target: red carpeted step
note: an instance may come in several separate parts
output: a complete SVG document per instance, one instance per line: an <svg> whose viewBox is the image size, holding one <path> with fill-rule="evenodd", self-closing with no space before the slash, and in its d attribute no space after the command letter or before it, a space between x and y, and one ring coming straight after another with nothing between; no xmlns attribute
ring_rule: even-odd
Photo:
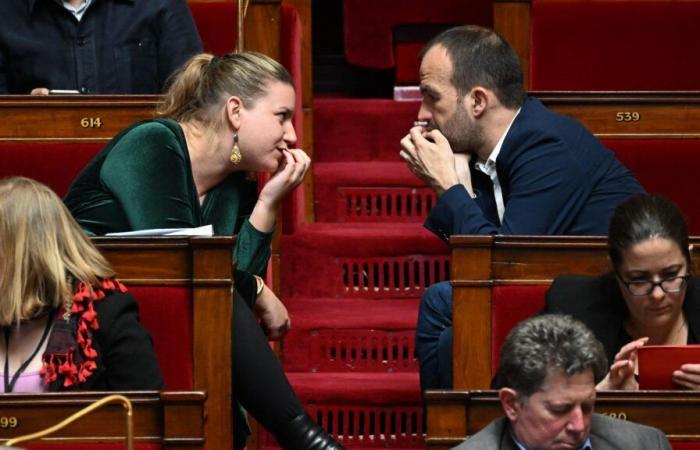
<svg viewBox="0 0 700 450"><path fill-rule="evenodd" d="M333 162L316 164L314 168L315 184L316 220L320 222L415 222L422 223L436 201L434 191L411 173L404 162Z"/></svg>
<svg viewBox="0 0 700 450"><path fill-rule="evenodd" d="M400 139L406 135L416 119L420 103L414 102L403 102L380 99L318 98L314 102L314 136L315 162L362 161L376 161L399 162Z"/></svg>
<svg viewBox="0 0 700 450"><path fill-rule="evenodd" d="M296 297L362 298L373 299L402 298L418 298L429 284L449 279L449 249L444 243L419 224L360 224L315 223L300 227L296 233L282 237L282 252L287 262L281 276L283 298Z"/></svg>
<svg viewBox="0 0 700 450"><path fill-rule="evenodd" d="M367 373L288 373L288 378L308 413L348 448L402 448L409 449L424 448L423 412L417 373L395 373L389 374ZM263 447L274 446L274 439L268 435L263 438Z"/></svg>
<svg viewBox="0 0 700 450"><path fill-rule="evenodd" d="M293 298L284 300L292 320L292 329L285 338L282 362L287 372L414 372L419 369L414 354L415 330L419 299L383 300L317 298Z"/></svg>

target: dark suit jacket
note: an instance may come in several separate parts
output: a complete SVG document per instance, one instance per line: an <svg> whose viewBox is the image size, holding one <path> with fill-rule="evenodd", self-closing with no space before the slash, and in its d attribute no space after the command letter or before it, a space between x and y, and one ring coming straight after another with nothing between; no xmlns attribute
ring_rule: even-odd
<svg viewBox="0 0 700 450"><path fill-rule="evenodd" d="M645 192L632 173L617 160L612 152L604 147L591 133L575 120L548 110L537 99L531 98L525 102L507 134L496 162L496 167L503 194L505 209L503 223L499 224L493 196L491 179L472 167L472 182L478 194L476 201L471 199L462 185L454 186L441 195L425 222L426 227L444 239L454 234L603 235L607 234L608 222L615 207L629 196Z"/></svg>
<svg viewBox="0 0 700 450"><path fill-rule="evenodd" d="M623 345L631 340L630 336L624 331L623 322L627 314L627 309L613 272L600 276L578 276L564 275L556 278L547 293L543 313L558 313L570 315L587 325L604 346L609 362L613 361L615 355ZM688 343L697 343L700 335L700 284L696 278L689 279L683 306L683 310L689 326Z"/></svg>
<svg viewBox="0 0 700 450"><path fill-rule="evenodd" d="M190 57L202 51L202 46L192 17L185 0L101 0L92 2L79 22L59 2L40 0L3 0L0 18L0 94L29 94L33 88L44 87L51 89L75 89L84 94L161 94L168 77Z"/></svg>
<svg viewBox="0 0 700 450"><path fill-rule="evenodd" d="M625 450L629 449L642 450L670 450L671 446L663 433L658 429L600 415L594 414L592 418L590 435L591 443L593 450ZM519 450L511 437L506 418L502 417L493 421L485 428L455 448L459 450Z"/></svg>

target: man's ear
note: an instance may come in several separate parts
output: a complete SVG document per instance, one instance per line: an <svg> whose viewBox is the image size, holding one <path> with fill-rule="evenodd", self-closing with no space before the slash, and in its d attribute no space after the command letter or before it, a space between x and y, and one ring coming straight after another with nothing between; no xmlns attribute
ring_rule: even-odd
<svg viewBox="0 0 700 450"><path fill-rule="evenodd" d="M474 118L480 118L489 105L490 98L486 89L482 87L478 86L472 89L469 94L466 95L464 99L465 103L465 108L467 111L471 111Z"/></svg>
<svg viewBox="0 0 700 450"><path fill-rule="evenodd" d="M228 121L236 131L240 128L240 114L243 107L242 100L236 96L232 96L227 99L225 107L226 111L226 116Z"/></svg>
<svg viewBox="0 0 700 450"><path fill-rule="evenodd" d="M501 388L499 391L499 398L504 412L510 422L517 422L520 412L521 405L519 397L516 391L510 388Z"/></svg>

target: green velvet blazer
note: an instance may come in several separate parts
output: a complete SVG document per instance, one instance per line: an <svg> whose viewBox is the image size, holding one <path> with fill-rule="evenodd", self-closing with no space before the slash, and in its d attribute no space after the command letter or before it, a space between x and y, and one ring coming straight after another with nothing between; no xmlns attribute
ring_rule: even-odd
<svg viewBox="0 0 700 450"><path fill-rule="evenodd" d="M74 181L64 199L66 205L83 229L93 235L156 228L174 228L195 227L212 224L216 235L238 235L234 256L238 262L238 269L254 273L263 273L270 256L270 244L272 233L263 233L254 228L248 220L257 199L256 184L247 180L242 172L233 173L208 193L201 206L193 177L191 163L183 130L176 121L168 119L154 119L138 123L121 132L87 165Z"/></svg>

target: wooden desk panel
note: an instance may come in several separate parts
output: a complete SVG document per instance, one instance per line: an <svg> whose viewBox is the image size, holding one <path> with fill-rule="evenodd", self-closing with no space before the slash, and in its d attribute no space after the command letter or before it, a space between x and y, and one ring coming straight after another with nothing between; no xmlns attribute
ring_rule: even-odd
<svg viewBox="0 0 700 450"><path fill-rule="evenodd" d="M159 96L131 96L127 95L111 96L14 96L2 95L0 99L0 141L26 141L30 142L41 141L49 142L56 141L79 141L106 142L135 121L152 118Z"/></svg>
<svg viewBox="0 0 700 450"><path fill-rule="evenodd" d="M232 298L234 265L231 260L236 237L193 237L111 238L99 237L92 240L110 262L120 278L126 285L191 286L193 303L194 367L193 379L195 389L207 391L205 435L208 448L232 448L233 437L231 349Z"/></svg>
<svg viewBox="0 0 700 450"><path fill-rule="evenodd" d="M656 138L680 138L695 139L700 138L700 93L696 92L534 92L529 93L541 99L548 108L576 119L588 128L599 138L635 138L639 139Z"/></svg>
<svg viewBox="0 0 700 450"><path fill-rule="evenodd" d="M501 285L536 285L549 284L559 274L597 275L609 270L606 237L545 236L453 236L450 241L452 255L451 262L451 280L453 287L453 380L455 389L485 389L489 387L491 378L492 332L491 318L493 287ZM697 259L697 250L700 246L700 237L693 237L690 242L694 244L693 259Z"/></svg>
<svg viewBox="0 0 700 450"><path fill-rule="evenodd" d="M697 412L700 408L700 392L686 391L649 391L629 392L622 391L598 393L595 412L659 428L673 441L691 441L700 440L700 416ZM449 449L480 430L497 417L503 415L496 391L427 391L425 395L427 406L427 432L426 447L432 449Z"/></svg>
<svg viewBox="0 0 700 450"><path fill-rule="evenodd" d="M147 391L143 392L119 392L131 399L134 410L133 420L135 442L162 443L165 449L204 449L204 403L207 395L202 391L180 392L164 392ZM0 441L36 432L58 423L74 413L105 396L116 392L81 392L77 393L10 394L0 395L0 420L16 419L16 426L0 426ZM119 404L109 404L99 409L43 440L48 443L72 442L77 443L107 442L118 443L124 441L125 425L125 409Z"/></svg>

